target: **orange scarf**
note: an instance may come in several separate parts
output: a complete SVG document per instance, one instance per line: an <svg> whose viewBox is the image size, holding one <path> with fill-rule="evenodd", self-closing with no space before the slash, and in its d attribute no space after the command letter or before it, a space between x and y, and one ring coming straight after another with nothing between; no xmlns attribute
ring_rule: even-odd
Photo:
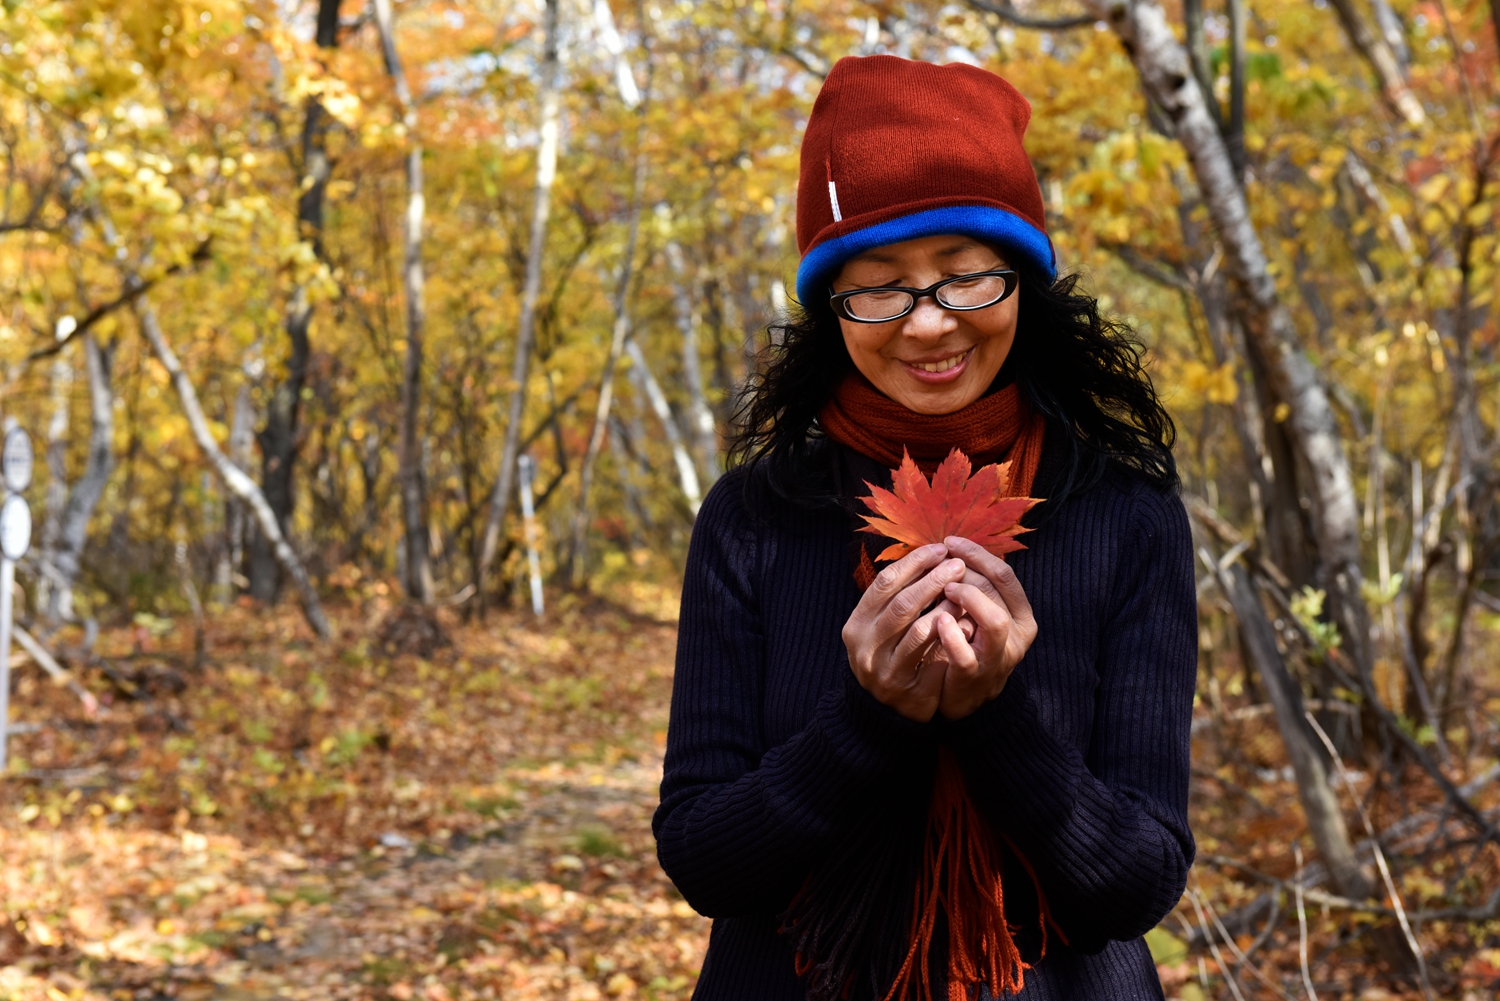
<svg viewBox="0 0 1500 1001"><path fill-rule="evenodd" d="M1007 458L1013 462L1010 481L1013 495L1028 496L1039 464L1046 421L1031 411L1015 383L984 397L953 413L936 415L918 414L884 396L857 371L842 380L833 398L819 411L818 421L830 438L894 469L900 464L904 447L922 470L930 476L954 446L966 453L976 467Z"/></svg>
<svg viewBox="0 0 1500 1001"><path fill-rule="evenodd" d="M939 910L946 920L948 947L946 974L948 1001L969 1001L977 984L984 984L994 997L1023 988L1026 963L1022 959L1005 916L1002 882L1002 839L1032 878L1039 905L1043 955L1050 916L1039 883L1023 856L988 824L976 808L956 759L945 747L939 751L938 767L929 809L920 870L914 894L909 943L903 963L884 1000L917 998L932 1001L930 953ZM1003 460L1011 461L1010 496L1029 496L1037 473L1045 431L1045 419L1031 411L1014 383L951 414L925 415L910 411L877 391L862 375L851 372L817 416L828 437L894 469L905 450L929 476L954 446L964 451L977 466ZM855 576L863 590L875 574L863 546L863 558Z"/></svg>

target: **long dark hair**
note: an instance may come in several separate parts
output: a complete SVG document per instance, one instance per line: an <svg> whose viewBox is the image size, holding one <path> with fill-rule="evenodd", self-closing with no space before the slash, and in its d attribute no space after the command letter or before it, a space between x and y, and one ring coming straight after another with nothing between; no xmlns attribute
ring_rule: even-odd
<svg viewBox="0 0 1500 1001"><path fill-rule="evenodd" d="M1171 450L1176 431L1143 366L1143 349L1126 323L1100 314L1096 298L1078 290L1078 275L1067 275L1050 283L1036 271L1021 266L1016 340L996 383L1017 382L1029 403L1049 420L1049 445L1060 438L1069 444L1061 477L1048 487L1051 511L1070 493L1088 489L1102 477L1112 461L1134 470L1160 489L1174 488L1179 481ZM766 351L763 369L749 379L734 416L729 462L764 466L765 484L776 497L812 506L831 500L831 484L811 445L822 436L815 417L853 365L834 314L826 304L810 303L771 327L772 346Z"/></svg>

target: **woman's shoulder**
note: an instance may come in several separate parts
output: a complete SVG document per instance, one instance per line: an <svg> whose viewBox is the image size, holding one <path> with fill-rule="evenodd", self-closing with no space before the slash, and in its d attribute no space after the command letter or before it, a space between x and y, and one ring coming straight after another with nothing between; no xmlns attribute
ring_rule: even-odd
<svg viewBox="0 0 1500 1001"><path fill-rule="evenodd" d="M754 530L754 520L748 509L746 488L754 471L744 465L729 469L713 483L694 518L693 535L695 542L704 534L723 535L740 535Z"/></svg>
<svg viewBox="0 0 1500 1001"><path fill-rule="evenodd" d="M822 498L809 498L788 494L785 470L771 470L769 461L761 460L732 467L716 480L704 500L694 522L694 538L705 532L725 539L731 537L749 541L784 535L794 536L826 529L828 520L839 517L838 509L828 503L818 503Z"/></svg>
<svg viewBox="0 0 1500 1001"><path fill-rule="evenodd" d="M1056 521L1055 529L1085 530L1092 534L1102 532L1119 540L1181 540L1190 538L1190 529L1186 511L1177 485L1163 486L1139 470L1114 460L1108 460L1093 482L1083 488L1069 492L1043 525Z"/></svg>
<svg viewBox="0 0 1500 1001"><path fill-rule="evenodd" d="M1099 485L1102 490L1101 499L1104 503L1128 509L1139 526L1160 529L1187 527L1187 516L1178 485L1161 485L1141 471L1111 459Z"/></svg>

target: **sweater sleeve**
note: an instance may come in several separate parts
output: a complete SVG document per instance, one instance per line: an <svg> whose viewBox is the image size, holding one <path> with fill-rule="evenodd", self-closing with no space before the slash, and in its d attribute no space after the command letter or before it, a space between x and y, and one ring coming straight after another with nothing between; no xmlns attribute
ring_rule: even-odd
<svg viewBox="0 0 1500 1001"><path fill-rule="evenodd" d="M687 901L701 913L715 918L784 911L816 859L861 817L861 807L900 775L914 775L920 747L931 747L931 726L906 720L865 693L845 667L841 681L823 695L808 726L781 745L766 749L762 737L765 639L757 591L768 529L754 524L743 509L740 475L721 477L696 520L685 573L677 655L660 805L653 820L660 864Z"/></svg>
<svg viewBox="0 0 1500 1001"><path fill-rule="evenodd" d="M1190 767L1189 734L1197 668L1197 625L1190 529L1179 499L1141 488L1126 523L1113 590L1115 605L1100 636L1093 721L1086 753L1058 739L1041 719L1024 659L998 698L950 727L948 736L979 805L1034 866L1052 913L1073 947L1092 954L1112 940L1135 939L1153 927L1179 901L1195 851L1186 814Z"/></svg>

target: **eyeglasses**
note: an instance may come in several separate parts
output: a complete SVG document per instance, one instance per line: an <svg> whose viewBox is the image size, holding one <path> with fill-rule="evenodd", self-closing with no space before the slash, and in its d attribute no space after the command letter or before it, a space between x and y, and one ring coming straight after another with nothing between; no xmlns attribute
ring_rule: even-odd
<svg viewBox="0 0 1500 1001"><path fill-rule="evenodd" d="M900 319L911 312L920 298L931 296L941 307L956 311L978 310L999 303L1013 294L1018 285L1018 274L1012 270L993 270L948 278L923 289L900 287L885 287L869 289L857 289L831 294L830 305L837 315L856 322L877 323Z"/></svg>

